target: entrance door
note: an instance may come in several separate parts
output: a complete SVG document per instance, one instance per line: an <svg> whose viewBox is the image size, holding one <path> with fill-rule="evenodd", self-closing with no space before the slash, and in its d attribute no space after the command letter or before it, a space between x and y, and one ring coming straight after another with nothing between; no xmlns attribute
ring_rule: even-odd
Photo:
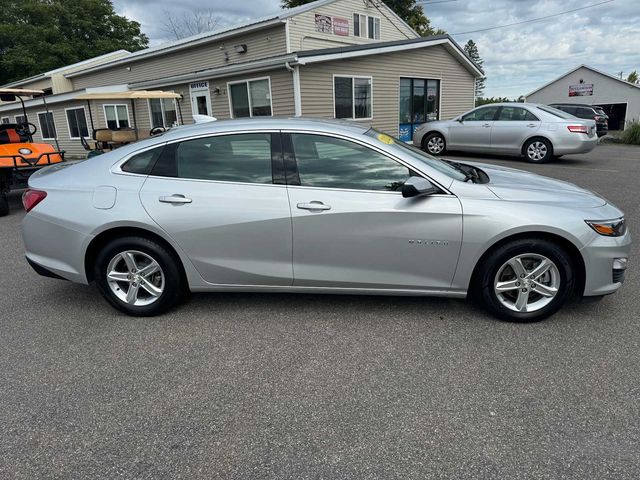
<svg viewBox="0 0 640 480"><path fill-rule="evenodd" d="M403 141L408 142L412 140L413 133L417 127L428 121L439 120L440 88L440 81L432 79L404 78L400 78L399 112L399 139Z"/></svg>
<svg viewBox="0 0 640 480"><path fill-rule="evenodd" d="M201 82L195 82L190 84L190 95L192 110L193 115L203 115L212 116L213 113L211 103L211 99L208 80Z"/></svg>

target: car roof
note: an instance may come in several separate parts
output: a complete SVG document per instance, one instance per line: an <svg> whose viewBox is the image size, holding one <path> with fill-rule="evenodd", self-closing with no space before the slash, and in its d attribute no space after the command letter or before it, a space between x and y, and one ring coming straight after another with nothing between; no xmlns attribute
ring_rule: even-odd
<svg viewBox="0 0 640 480"><path fill-rule="evenodd" d="M216 121L173 127L160 137L167 140L187 136L211 133L252 131L264 129L268 130L272 129L281 130L293 129L298 130L306 130L330 133L345 133L353 135L363 134L372 127L367 123L357 123L352 121L305 117L257 117Z"/></svg>

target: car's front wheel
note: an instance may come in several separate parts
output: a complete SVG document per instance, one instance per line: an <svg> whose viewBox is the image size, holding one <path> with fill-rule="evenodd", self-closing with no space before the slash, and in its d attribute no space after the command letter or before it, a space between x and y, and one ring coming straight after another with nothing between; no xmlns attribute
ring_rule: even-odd
<svg viewBox="0 0 640 480"><path fill-rule="evenodd" d="M523 152L527 161L534 163L545 163L550 161L553 157L553 146L549 141L543 138L535 138L526 142L523 148Z"/></svg>
<svg viewBox="0 0 640 480"><path fill-rule="evenodd" d="M518 322L532 322L545 319L560 309L574 289L575 277L571 259L564 249L556 244L544 239L523 239L510 242L494 250L483 263L478 277L480 292L480 299L490 312L502 319Z"/></svg>
<svg viewBox="0 0 640 480"><path fill-rule="evenodd" d="M428 153L432 155L439 155L444 153L446 148L446 143L444 138L441 134L434 132L427 134L423 141L423 149Z"/></svg>
<svg viewBox="0 0 640 480"><path fill-rule="evenodd" d="M183 295L185 284L182 273L174 256L162 245L150 239L141 237L122 237L114 240L106 245L99 253L96 260L94 273L98 289L108 302L117 309L132 316L154 316L165 312L179 303Z"/></svg>

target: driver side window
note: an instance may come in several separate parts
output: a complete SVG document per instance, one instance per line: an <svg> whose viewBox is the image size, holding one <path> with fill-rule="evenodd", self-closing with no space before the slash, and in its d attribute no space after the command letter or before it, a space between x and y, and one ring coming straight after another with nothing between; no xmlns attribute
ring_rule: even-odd
<svg viewBox="0 0 640 480"><path fill-rule="evenodd" d="M399 191L404 182L411 176L409 169L388 157L362 145L349 141L329 136L306 134L291 134L301 186L380 191Z"/></svg>
<svg viewBox="0 0 640 480"><path fill-rule="evenodd" d="M499 107L495 106L491 107L485 107L477 109L469 113L462 117L463 121L493 121Z"/></svg>

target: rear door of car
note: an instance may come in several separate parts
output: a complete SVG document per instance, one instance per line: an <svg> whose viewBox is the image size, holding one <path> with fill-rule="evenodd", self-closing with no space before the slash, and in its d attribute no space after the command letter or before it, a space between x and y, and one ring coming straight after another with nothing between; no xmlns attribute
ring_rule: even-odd
<svg viewBox="0 0 640 480"><path fill-rule="evenodd" d="M451 149L457 149L471 151L486 151L490 150L491 134L495 116L498 110L498 106L485 106L474 110L462 116L460 121L452 121L449 127L449 134L447 140L447 147Z"/></svg>
<svg viewBox="0 0 640 480"><path fill-rule="evenodd" d="M451 193L404 199L399 188L414 173L405 165L370 145L349 138L317 133L290 132L283 134L287 172L293 229L294 286L333 287L363 289L446 289L450 287L458 257L462 235L462 212L459 200Z"/></svg>
<svg viewBox="0 0 640 480"><path fill-rule="evenodd" d="M491 149L497 151L507 153L519 153L525 140L529 138L539 130L541 125L541 120L528 110L522 107L516 106L501 106L497 118L493 124L491 136Z"/></svg>
<svg viewBox="0 0 640 480"><path fill-rule="evenodd" d="M189 257L198 271L206 281L214 284L290 286L292 282L292 232L288 196L283 176L282 155L279 132L258 132L201 136L167 144L140 192L140 197L144 207L155 222L170 235Z"/></svg>

